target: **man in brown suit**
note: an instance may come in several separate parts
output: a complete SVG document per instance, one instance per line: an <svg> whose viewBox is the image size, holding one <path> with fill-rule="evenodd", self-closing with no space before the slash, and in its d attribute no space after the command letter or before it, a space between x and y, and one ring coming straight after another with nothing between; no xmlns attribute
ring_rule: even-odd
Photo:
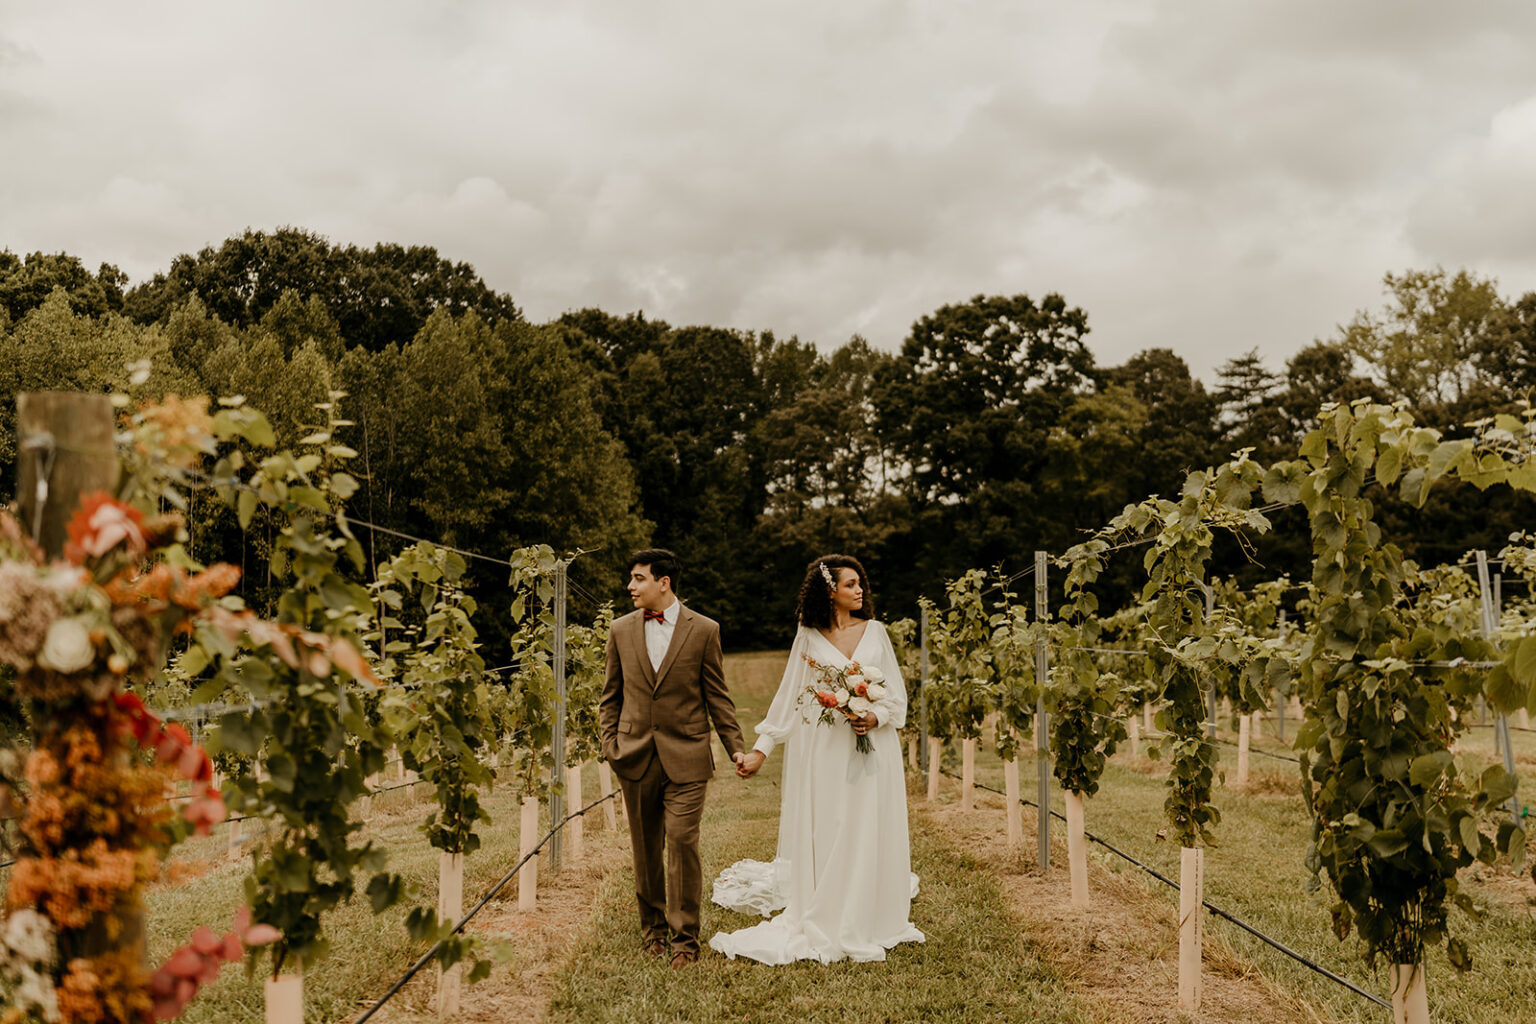
<svg viewBox="0 0 1536 1024"><path fill-rule="evenodd" d="M711 720L727 752L738 765L745 759L744 743L725 681L718 623L684 607L674 596L681 568L673 552L652 548L631 556L628 589L637 609L613 621L607 644L605 683L599 710L604 757L619 778L629 822L644 949L655 956L671 953L671 966L678 969L698 959L703 879L699 851L699 829L706 786L715 769L709 734Z"/></svg>

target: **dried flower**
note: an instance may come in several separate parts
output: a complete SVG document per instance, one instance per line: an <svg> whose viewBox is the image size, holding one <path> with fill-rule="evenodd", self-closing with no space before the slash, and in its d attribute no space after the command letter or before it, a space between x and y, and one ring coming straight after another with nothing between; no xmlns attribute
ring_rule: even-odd
<svg viewBox="0 0 1536 1024"><path fill-rule="evenodd" d="M62 612L62 606L58 596L32 566L13 562L0 562L0 661L24 672L30 669L54 621Z"/></svg>
<svg viewBox="0 0 1536 1024"><path fill-rule="evenodd" d="M57 618L49 627L42 649L37 656L37 663L45 668L65 674L74 674L94 664L96 653L87 624L79 617Z"/></svg>
<svg viewBox="0 0 1536 1024"><path fill-rule="evenodd" d="M51 963L56 955L53 931L49 920L31 907L14 910L5 921L5 928L2 941L11 959L18 959L34 965Z"/></svg>

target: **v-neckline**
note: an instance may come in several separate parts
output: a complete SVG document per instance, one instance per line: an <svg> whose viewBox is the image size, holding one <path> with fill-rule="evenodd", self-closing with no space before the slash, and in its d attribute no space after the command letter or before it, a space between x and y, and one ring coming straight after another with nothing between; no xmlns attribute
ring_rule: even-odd
<svg viewBox="0 0 1536 1024"><path fill-rule="evenodd" d="M856 660L856 655L863 642L870 628L870 620L864 620L864 628L854 646L851 653L844 653L826 633L819 629L814 630L819 637L840 656L844 658L845 662L851 662Z"/></svg>

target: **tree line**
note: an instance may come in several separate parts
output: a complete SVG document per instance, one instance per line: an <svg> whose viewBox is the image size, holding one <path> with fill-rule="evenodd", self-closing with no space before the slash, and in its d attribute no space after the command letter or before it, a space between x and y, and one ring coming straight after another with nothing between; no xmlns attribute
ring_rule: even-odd
<svg viewBox="0 0 1536 1024"><path fill-rule="evenodd" d="M1208 388L1171 349L1150 348L1115 366L1099 366L1088 343L1089 314L1060 295L974 296L921 316L895 351L856 335L834 349L764 331L672 325L641 314L585 309L537 324L473 270L423 246L338 246L307 230L245 231L134 286L110 263L93 273L72 255L0 251L0 496L10 498L16 474L15 394L51 388L244 397L271 417L281 444L295 444L326 418L314 408L336 390L360 485L348 514L391 531L362 537L376 564L402 548L400 532L499 557L533 542L588 551L572 569L578 604L622 599L622 565L630 550L653 543L684 557L683 598L720 621L732 646L781 645L790 628L796 586L807 560L828 550L857 554L871 571L882 613L907 614L973 565L1026 569L1036 548L1062 553L1131 502L1179 488L1185 474L1248 447L1264 464L1292 456L1324 404L1364 397L1405 404L1419 421L1449 427L1517 408L1536 382L1536 293L1506 299L1493 281L1466 271L1418 270L1386 275L1381 301L1274 369L1254 350L1226 361ZM1381 518L1411 557L1438 564L1472 547L1495 548L1532 518L1530 498L1448 490L1411 518L1380 493ZM189 519L194 556L265 567L262 530L242 531L214 495L193 496ZM1219 549L1216 571L1259 579L1311 565L1310 532L1285 512L1260 550ZM506 570L477 561L470 576L480 603L505 607ZM507 615L493 615L482 635L494 646L507 644ZM1102 582L1108 601L1129 591L1132 567ZM243 591L258 607L270 589L254 567Z"/></svg>

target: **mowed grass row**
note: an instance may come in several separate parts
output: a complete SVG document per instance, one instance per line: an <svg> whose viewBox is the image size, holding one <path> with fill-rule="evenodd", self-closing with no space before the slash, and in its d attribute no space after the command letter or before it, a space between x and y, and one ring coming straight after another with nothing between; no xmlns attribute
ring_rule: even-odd
<svg viewBox="0 0 1536 1024"><path fill-rule="evenodd" d="M666 1021L840 1022L931 1021L938 1022L1027 1021L1074 1022L1094 1019L1022 938L1018 923L1007 914L995 881L939 838L915 823L912 832L913 869L922 881L911 915L929 941L896 947L883 963L798 964L771 968L748 960L731 961L706 948L700 962L679 972L642 953L631 877L625 871L608 878L590 936L557 979L552 1019L583 1024L640 1024ZM701 834L706 879L742 857L771 860L776 846L782 747L756 779L745 781L721 775L710 786ZM785 664L783 652L727 657L727 674L746 735L765 712ZM762 920L710 905L707 881L702 935L745 927Z"/></svg>
<svg viewBox="0 0 1536 1024"><path fill-rule="evenodd" d="M1043 1020L1069 1022L1092 1020L1054 972L1024 943L991 878L974 870L968 859L919 826L912 829L914 864L923 884L912 914L930 942L899 947L884 964L797 965L772 969L746 961L730 962L709 950L693 969L676 973L640 952L632 879L628 868L610 873L601 883L600 901L573 958L556 975L553 1014L559 1020L587 1022L656 1020L869 1021L924 1019L939 1021ZM307 1021L351 1021L425 950L406 939L403 907L374 917L361 895L326 920L332 953L305 976ZM201 923L224 928L242 901L240 886L248 861L226 862L222 832L179 849L173 878L149 894L151 958L159 961ZM702 849L708 876L742 857L771 859L777 840L780 756L757 779L743 783L723 768L709 790ZM424 786L384 795L366 834L390 850L392 867L416 885L419 903L435 904L438 856L416 829L431 807ZM518 807L510 787L499 787L487 801L495 822L482 830L483 847L466 861L466 906L515 863L518 846ZM183 1019L201 1024L258 1022L263 1016L263 977L231 968L199 996ZM766 710L783 668L784 653L728 656L726 669L747 735ZM434 971L428 970L400 998L414 1015L429 1016ZM706 904L704 936L756 921ZM596 793L595 769L583 788L589 799ZM515 883L501 894L508 906L514 901ZM515 958L497 971L519 969Z"/></svg>
<svg viewBox="0 0 1536 1024"><path fill-rule="evenodd" d="M409 941L404 924L409 905L375 916L361 891L324 921L331 953L305 976L306 1021L349 1022L389 988L424 951L427 945ZM249 856L236 863L221 855L228 842L220 829L211 838L192 841L178 849L169 881L152 889L148 897L148 936L152 963L159 963L198 926L206 923L222 934L244 899L241 884L250 862ZM431 847L417 828L434 807L427 785L397 789L376 798L375 814L362 834L389 850L389 870L400 872L416 890L415 904L436 907L440 851ZM501 785L484 801L492 816L493 824L479 828L483 846L465 859L464 895L466 911L517 862L519 854L519 800L511 786ZM216 984L203 990L180 1020L211 1024L239 1024L264 1020L263 971L249 977L239 966L226 967ZM396 1000L419 1011L427 1007L435 989L436 970L429 966ZM491 907L516 904L516 881L505 886ZM596 771L589 765L582 784L588 801L596 797ZM249 837L262 824L254 820L243 823ZM541 808L541 831L548 829L548 806ZM598 827L601 814L588 815L588 830ZM548 872L548 853L541 858L541 872ZM517 969L515 960L497 970Z"/></svg>
<svg viewBox="0 0 1536 1024"><path fill-rule="evenodd" d="M1354 937L1338 942L1331 929L1329 892L1309 892L1305 856L1312 826L1301 797L1298 765L1254 756L1254 793L1219 787L1214 799L1223 817L1215 832L1219 845L1206 851L1205 898L1330 970L1385 998L1390 990L1384 968L1374 972L1363 964ZM1476 867L1465 873L1464 884L1488 910L1481 921L1453 909L1452 928L1468 941L1474 961L1473 971L1458 976L1439 949L1430 954L1429 994L1432 1018L1448 1024L1504 1024L1536 1021L1536 888L1528 874L1516 877L1505 864L1498 868ZM1086 828L1171 879L1179 878L1179 848L1157 834L1164 828L1165 766L1121 752L1108 765L1099 794L1085 802ZM1283 987L1342 1021L1381 1021L1385 1011L1219 918L1207 917L1207 929L1229 939L1233 947ZM1176 891L1091 842L1088 855L1107 869L1140 879L1155 896L1176 904ZM990 748L978 755L978 781L1003 790L1002 764ZM1021 764L1024 797L1034 799L1035 771L1032 753L1026 747ZM995 816L1003 829L1001 798L990 798L975 813ZM1222 746L1220 769L1235 776L1236 750ZM945 778L940 800L958 801L959 781ZM1295 756L1269 734L1261 744L1266 750ZM1469 739L1468 747L1492 744L1487 729ZM1064 813L1063 798L1052 780L1052 808ZM958 752L946 750L946 764L958 774ZM1053 836L1064 842L1064 822L1052 819ZM1026 809L1026 828L1032 830L1037 812ZM1491 748L1481 754L1491 761Z"/></svg>

